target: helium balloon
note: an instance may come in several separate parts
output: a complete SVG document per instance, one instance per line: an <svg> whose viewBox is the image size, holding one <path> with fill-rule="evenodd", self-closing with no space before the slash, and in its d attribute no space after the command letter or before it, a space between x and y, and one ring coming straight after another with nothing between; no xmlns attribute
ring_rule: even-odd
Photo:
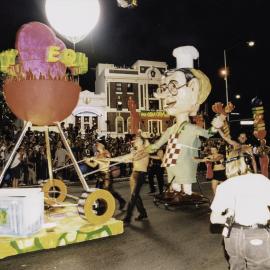
<svg viewBox="0 0 270 270"><path fill-rule="evenodd" d="M67 39L74 44L84 39L88 34L95 26L98 21L100 13L100 6L98 0L46 0L45 8L48 20L52 26L58 33L62 35Z"/></svg>

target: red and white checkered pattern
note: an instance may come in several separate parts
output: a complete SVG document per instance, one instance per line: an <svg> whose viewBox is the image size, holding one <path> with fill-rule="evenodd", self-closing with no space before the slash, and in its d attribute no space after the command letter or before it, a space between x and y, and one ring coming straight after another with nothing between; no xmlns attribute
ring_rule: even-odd
<svg viewBox="0 0 270 270"><path fill-rule="evenodd" d="M178 143L179 133L175 134L171 134L169 139L168 142L162 164L162 165L160 166L165 167L175 166L178 158L180 154L181 148L181 144Z"/></svg>

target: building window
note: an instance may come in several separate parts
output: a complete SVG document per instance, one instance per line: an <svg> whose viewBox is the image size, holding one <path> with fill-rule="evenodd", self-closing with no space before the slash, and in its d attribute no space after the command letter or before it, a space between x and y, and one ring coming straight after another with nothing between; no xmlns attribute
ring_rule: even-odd
<svg viewBox="0 0 270 270"><path fill-rule="evenodd" d="M107 106L110 106L110 86L108 82L107 85L106 89L107 97Z"/></svg>
<svg viewBox="0 0 270 270"><path fill-rule="evenodd" d="M140 104L141 102L140 107L144 107L144 96L143 89L143 85L140 85Z"/></svg>
<svg viewBox="0 0 270 270"><path fill-rule="evenodd" d="M149 110L154 111L159 110L159 100L149 100Z"/></svg>
<svg viewBox="0 0 270 270"><path fill-rule="evenodd" d="M93 116L92 119L92 128L98 128L98 117L97 116Z"/></svg>
<svg viewBox="0 0 270 270"><path fill-rule="evenodd" d="M122 92L122 83L121 82L117 82L116 85L116 92Z"/></svg>
<svg viewBox="0 0 270 270"><path fill-rule="evenodd" d="M134 92L133 88L133 84L131 83L127 83L127 93L133 93Z"/></svg>
<svg viewBox="0 0 270 270"><path fill-rule="evenodd" d="M80 127L81 125L81 117L80 116L76 116L75 119L75 125Z"/></svg>
<svg viewBox="0 0 270 270"><path fill-rule="evenodd" d="M87 116L84 117L84 122L86 123L87 122L88 124L89 120L89 117Z"/></svg>
<svg viewBox="0 0 270 270"><path fill-rule="evenodd" d="M148 131L149 133L154 135L159 134L160 134L162 129L161 122L163 121L159 120L148 120Z"/></svg>
<svg viewBox="0 0 270 270"><path fill-rule="evenodd" d="M158 85L156 84L148 84L148 97L151 98L155 98L154 95L154 93L158 92L157 91Z"/></svg>
<svg viewBox="0 0 270 270"><path fill-rule="evenodd" d="M116 107L118 111L121 111L122 109L122 102L120 96L118 96L117 101Z"/></svg>
<svg viewBox="0 0 270 270"><path fill-rule="evenodd" d="M120 111L122 110L122 102L121 101L117 101L117 110Z"/></svg>
<svg viewBox="0 0 270 270"><path fill-rule="evenodd" d="M115 120L116 124L116 132L119 133L123 133L124 131L124 121L123 117L119 116L117 116Z"/></svg>

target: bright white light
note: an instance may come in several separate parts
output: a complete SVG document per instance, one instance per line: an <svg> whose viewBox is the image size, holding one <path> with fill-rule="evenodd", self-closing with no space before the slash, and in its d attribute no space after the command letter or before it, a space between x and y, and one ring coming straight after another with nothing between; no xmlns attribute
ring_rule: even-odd
<svg viewBox="0 0 270 270"><path fill-rule="evenodd" d="M241 97L242 96L238 94L236 95L235 96L236 99L240 99Z"/></svg>
<svg viewBox="0 0 270 270"><path fill-rule="evenodd" d="M246 120L242 120L241 122L240 120L240 125L253 125L254 123L254 121Z"/></svg>
<svg viewBox="0 0 270 270"><path fill-rule="evenodd" d="M80 41L86 37L89 32L93 29L98 21L100 13L100 6L98 0L46 0L45 8L48 20L52 26L58 33L62 35L74 44Z"/></svg>
<svg viewBox="0 0 270 270"><path fill-rule="evenodd" d="M255 46L255 41L248 41L247 43L249 47L251 47Z"/></svg>

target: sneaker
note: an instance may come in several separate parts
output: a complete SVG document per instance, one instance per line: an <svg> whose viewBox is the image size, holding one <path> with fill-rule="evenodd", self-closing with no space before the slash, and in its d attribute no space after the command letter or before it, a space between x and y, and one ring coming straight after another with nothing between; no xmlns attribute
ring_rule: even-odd
<svg viewBox="0 0 270 270"><path fill-rule="evenodd" d="M137 221L142 221L143 219L147 219L148 217L146 213L144 214L139 214L139 216L134 219Z"/></svg>

